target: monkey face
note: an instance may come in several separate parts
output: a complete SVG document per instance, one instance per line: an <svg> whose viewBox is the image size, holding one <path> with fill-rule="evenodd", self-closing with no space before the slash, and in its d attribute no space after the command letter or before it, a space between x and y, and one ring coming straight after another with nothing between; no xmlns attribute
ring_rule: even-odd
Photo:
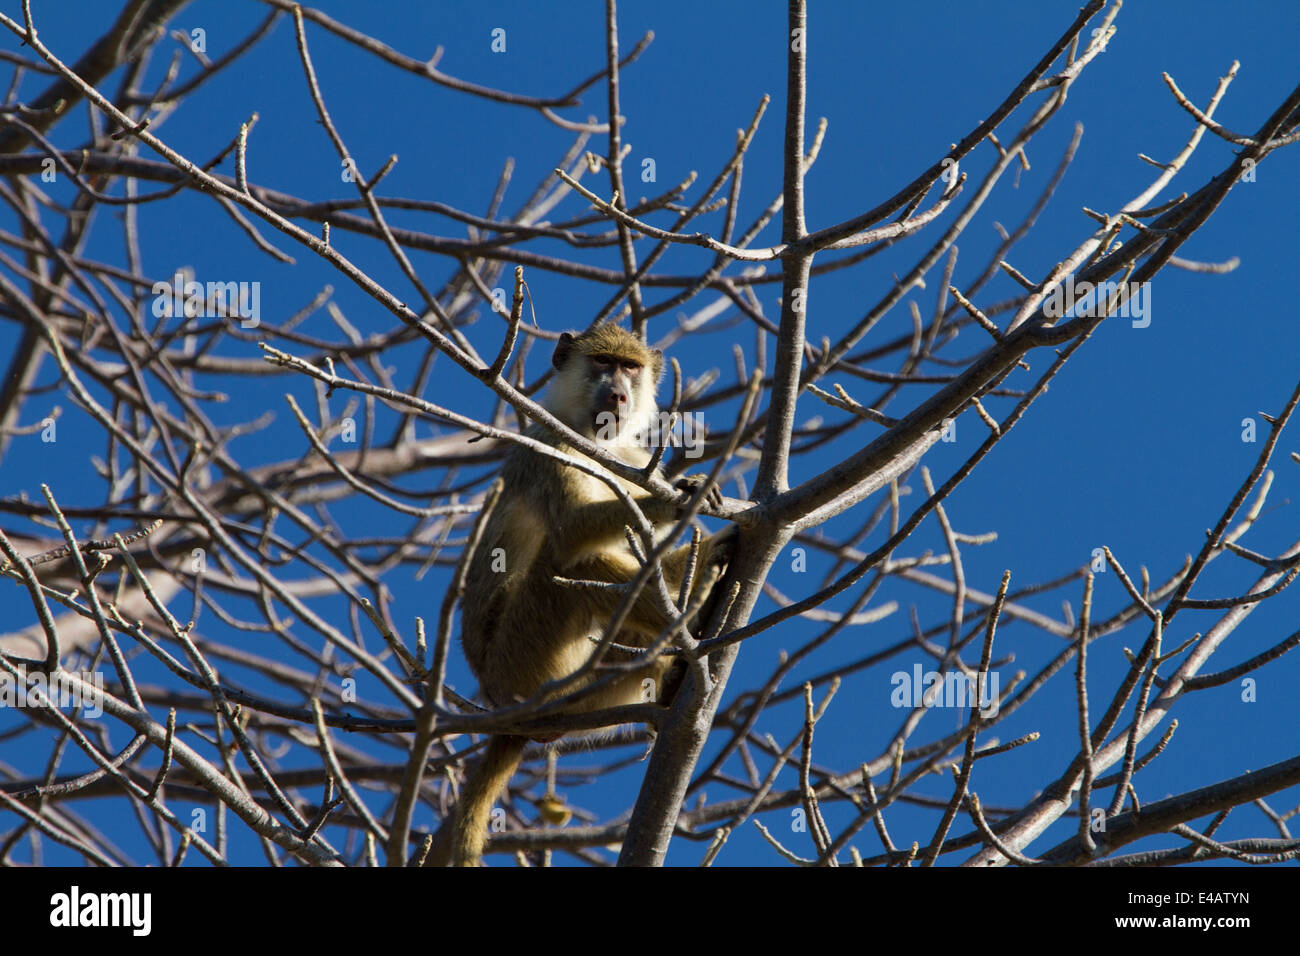
<svg viewBox="0 0 1300 956"><path fill-rule="evenodd" d="M593 415L592 427L597 441L612 442L619 437L636 416L636 412L644 412L640 399L643 389L643 367L637 360L609 355L591 355L588 359L591 370L592 398L590 405Z"/></svg>
<svg viewBox="0 0 1300 956"><path fill-rule="evenodd" d="M608 324L578 336L567 333L561 335L552 360L557 376L549 394L548 408L571 427L604 444L624 446L638 443L634 437L656 417L655 390L663 365L662 352L648 347L633 335L613 325Z"/></svg>

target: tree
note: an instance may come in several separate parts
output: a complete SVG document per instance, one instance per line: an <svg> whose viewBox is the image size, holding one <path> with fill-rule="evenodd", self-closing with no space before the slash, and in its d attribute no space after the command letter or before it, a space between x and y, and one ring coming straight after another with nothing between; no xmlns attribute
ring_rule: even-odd
<svg viewBox="0 0 1300 956"><path fill-rule="evenodd" d="M625 51L613 0L607 0L602 57L576 44L564 51L591 75L542 98L467 81L320 11L277 0L241 41L189 23L182 0L134 0L71 68L53 14L36 3L1 21L15 39L0 163L13 230L1 236L0 315L17 335L0 402L0 442L32 478L0 502L9 627L0 648L24 761L2 768L3 859L38 859L45 840L95 863L140 862L104 822L136 819L144 853L165 862L231 859L259 839L266 854L312 864L417 862L485 732L570 732L515 779L490 849L598 862L662 864L674 834L704 844L691 857L724 860L738 827L764 815L771 862L1164 864L1210 859L1284 861L1300 849L1269 800L1300 784L1300 754L1220 780L1181 773L1178 794L1140 804L1137 788L1174 737L1174 714L1202 710L1211 691L1283 665L1300 634L1275 634L1253 655L1224 643L1300 573L1300 544L1260 550L1242 542L1263 516L1271 462L1300 391L1246 427L1259 450L1188 562L1156 578L1099 544L1083 565L976 581L972 552L996 536L967 532L959 490L1103 329L1151 325L1153 283L1170 266L1213 274L1234 268L1180 257L1182 247L1281 148L1300 139L1300 88L1259 108L1265 118L1243 135L1216 120L1237 66L1201 101L1165 80L1188 125L1185 145L1140 181L1126 165L1113 178L1127 187L1039 272L1012 261L1077 156L1079 124L1050 177L1030 165L1031 146L1068 119L1067 96L1101 67L1121 10L1091 1L1025 64L1009 93L900 189L845 210L857 184L834 182L839 218L815 225L810 182L828 128L806 118L818 16L796 0L761 56L785 58L781 180L757 214L741 212L742 172L760 163L758 132L772 122L764 94L707 183L690 176L633 203L659 173L654 157L628 153L622 104L652 37ZM483 712L454 646L459 577L496 466L525 419L548 420L537 400L550 344L563 329L619 319L675 357L668 408L683 431L665 473L706 470L728 495L722 508L691 521L736 524L740 542L710 621L672 636L687 676L671 707L641 706L621 715L655 727L587 740L611 715L557 716L536 704ZM520 202L509 160L485 211L386 190L398 161L358 159L391 146L353 140L361 104L333 105L352 75L383 68L442 104L464 101L572 137L554 169L525 144L523 164L541 183ZM271 45L278 76L317 125L287 134L297 148L260 150L258 112L215 139L165 128L203 111L205 93ZM974 267L956 246L1010 172L1039 190L1021 221ZM1018 804L980 803L978 786L1038 747ZM1204 185L1168 195L1198 147L1217 140L1233 147ZM994 735L1070 707L1074 739ZM204 254L190 269L159 270L167 245L198 237ZM836 719L870 727L831 746L844 759L814 759ZM676 491L591 450L599 465L665 497ZM1247 836L1215 839L1230 810L1252 809ZM370 107L395 126L406 104L394 88ZM785 652L774 662L745 652L776 634ZM454 149L491 162L500 143L471 141ZM849 277L858 295L855 317L831 293ZM1294 334L1264 321L1259 333L1288 349ZM512 34L496 27L483 45L505 54ZM950 769L955 782L937 799L929 775ZM44 707L41 692L71 694L73 706ZM932 596L903 618L909 587ZM681 370L730 358L735 372ZM876 262L902 263L883 284Z"/></svg>

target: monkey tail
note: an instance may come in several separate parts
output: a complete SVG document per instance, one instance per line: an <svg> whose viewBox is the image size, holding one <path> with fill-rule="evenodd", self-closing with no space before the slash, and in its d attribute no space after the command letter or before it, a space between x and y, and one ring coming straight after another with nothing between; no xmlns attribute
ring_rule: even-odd
<svg viewBox="0 0 1300 956"><path fill-rule="evenodd" d="M522 759L528 738L509 735L492 735L480 760L471 772L458 802L452 819L439 830L425 865L432 866L478 866L485 846L493 804L505 789Z"/></svg>

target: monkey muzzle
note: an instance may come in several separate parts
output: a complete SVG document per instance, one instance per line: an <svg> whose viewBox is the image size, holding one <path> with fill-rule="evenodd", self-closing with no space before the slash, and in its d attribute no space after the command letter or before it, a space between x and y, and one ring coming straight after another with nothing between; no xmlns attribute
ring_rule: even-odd
<svg viewBox="0 0 1300 956"><path fill-rule="evenodd" d="M593 403L593 427L597 440L610 440L618 436L630 417L629 390L613 384L603 384L597 389Z"/></svg>

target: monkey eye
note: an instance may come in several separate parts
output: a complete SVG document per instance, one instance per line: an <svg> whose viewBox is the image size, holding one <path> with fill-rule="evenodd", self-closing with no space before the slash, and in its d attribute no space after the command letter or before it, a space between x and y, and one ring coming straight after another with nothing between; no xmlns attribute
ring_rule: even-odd
<svg viewBox="0 0 1300 956"><path fill-rule="evenodd" d="M589 359L595 367L603 372L612 370L616 368L621 368L626 372L634 374L640 370L642 366L639 362L632 360L620 360L614 356L592 355Z"/></svg>

